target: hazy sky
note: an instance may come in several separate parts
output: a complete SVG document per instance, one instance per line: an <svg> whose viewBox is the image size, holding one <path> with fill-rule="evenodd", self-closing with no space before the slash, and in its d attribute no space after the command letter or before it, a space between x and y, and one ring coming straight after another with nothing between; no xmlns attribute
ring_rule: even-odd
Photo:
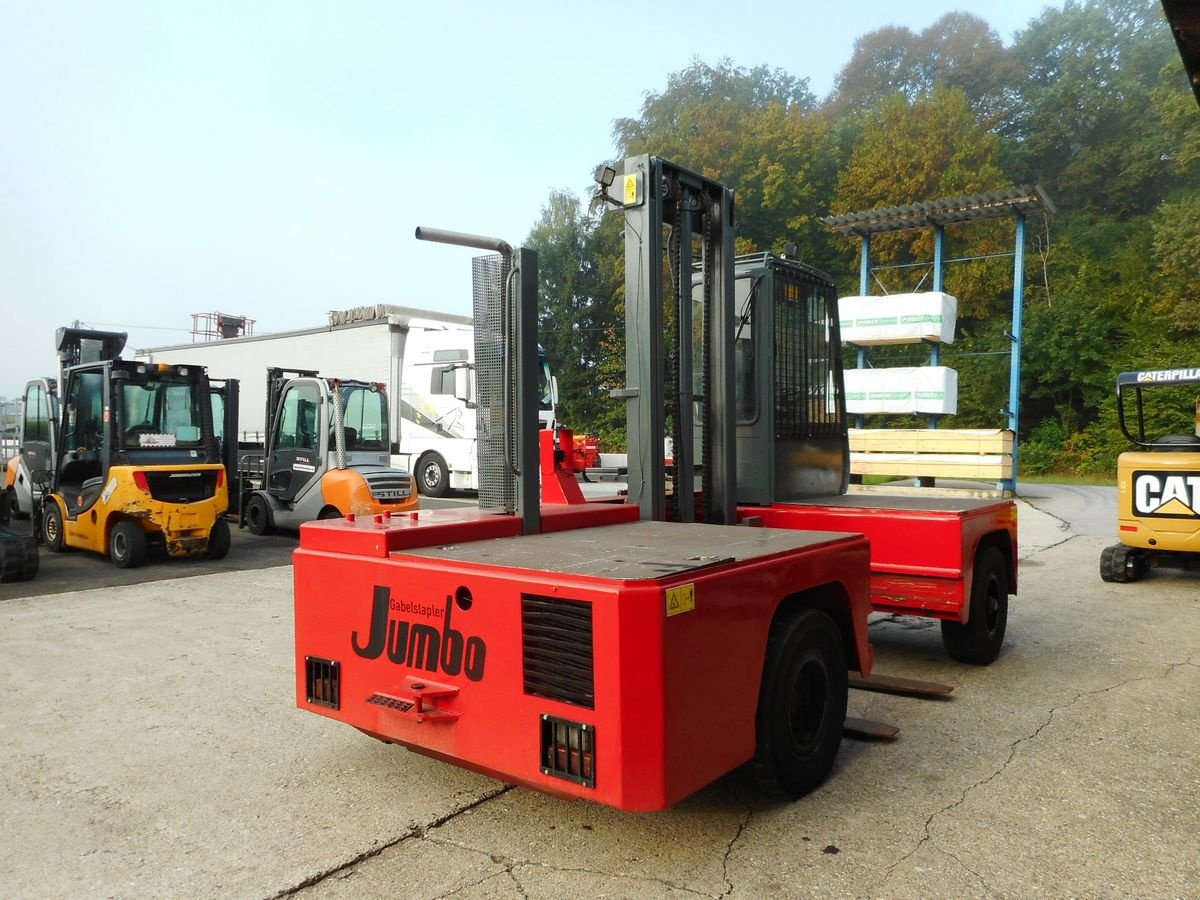
<svg viewBox="0 0 1200 900"><path fill-rule="evenodd" d="M638 114L644 91L658 91L694 58L784 68L824 97L858 35L890 23L921 30L952 8L972 12L989 21L1006 43L1047 5L1046 0L914 0L819 4L803 2L689 2L618 6L567 2L481 3L338 2L0 1L0 396L18 396L26 379L54 372L53 330L74 320L130 333L130 348L188 342L194 313L219 311L253 317L257 333L323 325L330 309L383 302L470 314L470 251L416 242L415 225L482 233L522 243L552 189L588 191L594 166L613 155L612 120Z"/></svg>

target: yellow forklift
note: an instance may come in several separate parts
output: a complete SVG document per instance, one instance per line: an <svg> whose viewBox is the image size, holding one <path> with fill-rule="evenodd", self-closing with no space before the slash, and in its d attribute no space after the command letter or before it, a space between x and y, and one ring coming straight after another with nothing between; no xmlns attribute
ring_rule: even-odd
<svg viewBox="0 0 1200 900"><path fill-rule="evenodd" d="M169 557L203 555L211 559L224 558L230 547L230 529L223 516L228 504L227 474L214 422L209 380L203 366L148 363L120 359L126 334L60 327L56 336L60 365L60 412L49 449L51 477L42 497L42 535L50 552L76 547L107 554L119 568L135 567L143 562L149 545L159 545ZM225 386L233 394L229 405L236 410L236 382Z"/></svg>
<svg viewBox="0 0 1200 900"><path fill-rule="evenodd" d="M1102 550L1099 567L1102 581L1123 583L1137 580L1152 566L1188 568L1200 558L1200 401L1195 398L1196 385L1200 385L1200 367L1122 372L1117 378L1117 410L1121 431L1138 449L1120 454L1118 461L1118 543ZM1193 434L1170 433L1151 439L1146 435L1160 429L1176 428L1185 420L1179 409L1182 403L1195 410ZM1153 392L1157 403L1147 404L1148 392ZM1126 408L1132 403L1133 430L1130 426L1131 412Z"/></svg>

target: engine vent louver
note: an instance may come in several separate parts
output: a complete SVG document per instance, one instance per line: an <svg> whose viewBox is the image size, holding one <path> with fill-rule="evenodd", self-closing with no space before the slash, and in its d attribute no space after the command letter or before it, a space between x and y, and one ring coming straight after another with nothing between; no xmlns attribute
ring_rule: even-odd
<svg viewBox="0 0 1200 900"><path fill-rule="evenodd" d="M542 773L594 788L596 783L595 762L595 729L587 724L574 722L544 714L541 718L540 769Z"/></svg>
<svg viewBox="0 0 1200 900"><path fill-rule="evenodd" d="M527 595L522 596L522 628L524 689L525 693L571 704L590 709L595 708L592 605L584 602Z"/></svg>
<svg viewBox="0 0 1200 900"><path fill-rule="evenodd" d="M309 703L336 709L340 709L340 665L337 661L305 656L306 696Z"/></svg>

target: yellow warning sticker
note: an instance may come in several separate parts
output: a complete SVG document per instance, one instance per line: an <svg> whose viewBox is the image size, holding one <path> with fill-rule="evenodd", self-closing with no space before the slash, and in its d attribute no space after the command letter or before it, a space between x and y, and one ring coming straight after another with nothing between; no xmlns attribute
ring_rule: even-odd
<svg viewBox="0 0 1200 900"><path fill-rule="evenodd" d="M695 610L695 584L688 584L668 589L666 593L666 615L670 616Z"/></svg>
<svg viewBox="0 0 1200 900"><path fill-rule="evenodd" d="M623 203L626 205L632 205L637 203L639 199L638 194L639 180L638 175L636 173L625 175L623 183Z"/></svg>

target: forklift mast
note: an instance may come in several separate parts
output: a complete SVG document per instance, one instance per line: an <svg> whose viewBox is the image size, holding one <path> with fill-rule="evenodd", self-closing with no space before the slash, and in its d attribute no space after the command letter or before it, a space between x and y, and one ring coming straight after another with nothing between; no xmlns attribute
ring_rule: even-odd
<svg viewBox="0 0 1200 900"><path fill-rule="evenodd" d="M615 173L608 168L601 180L603 197L622 211L625 222L626 298L626 387L613 395L627 401L629 501L637 504L643 520L705 521L711 524L736 523L734 380L734 192L717 182L656 157L645 155L625 159L620 198L607 195ZM664 437L673 439L674 457L671 495L667 490ZM703 511L695 510L695 479L700 471ZM697 432L701 461L694 458ZM671 285L663 283L665 267Z"/></svg>

